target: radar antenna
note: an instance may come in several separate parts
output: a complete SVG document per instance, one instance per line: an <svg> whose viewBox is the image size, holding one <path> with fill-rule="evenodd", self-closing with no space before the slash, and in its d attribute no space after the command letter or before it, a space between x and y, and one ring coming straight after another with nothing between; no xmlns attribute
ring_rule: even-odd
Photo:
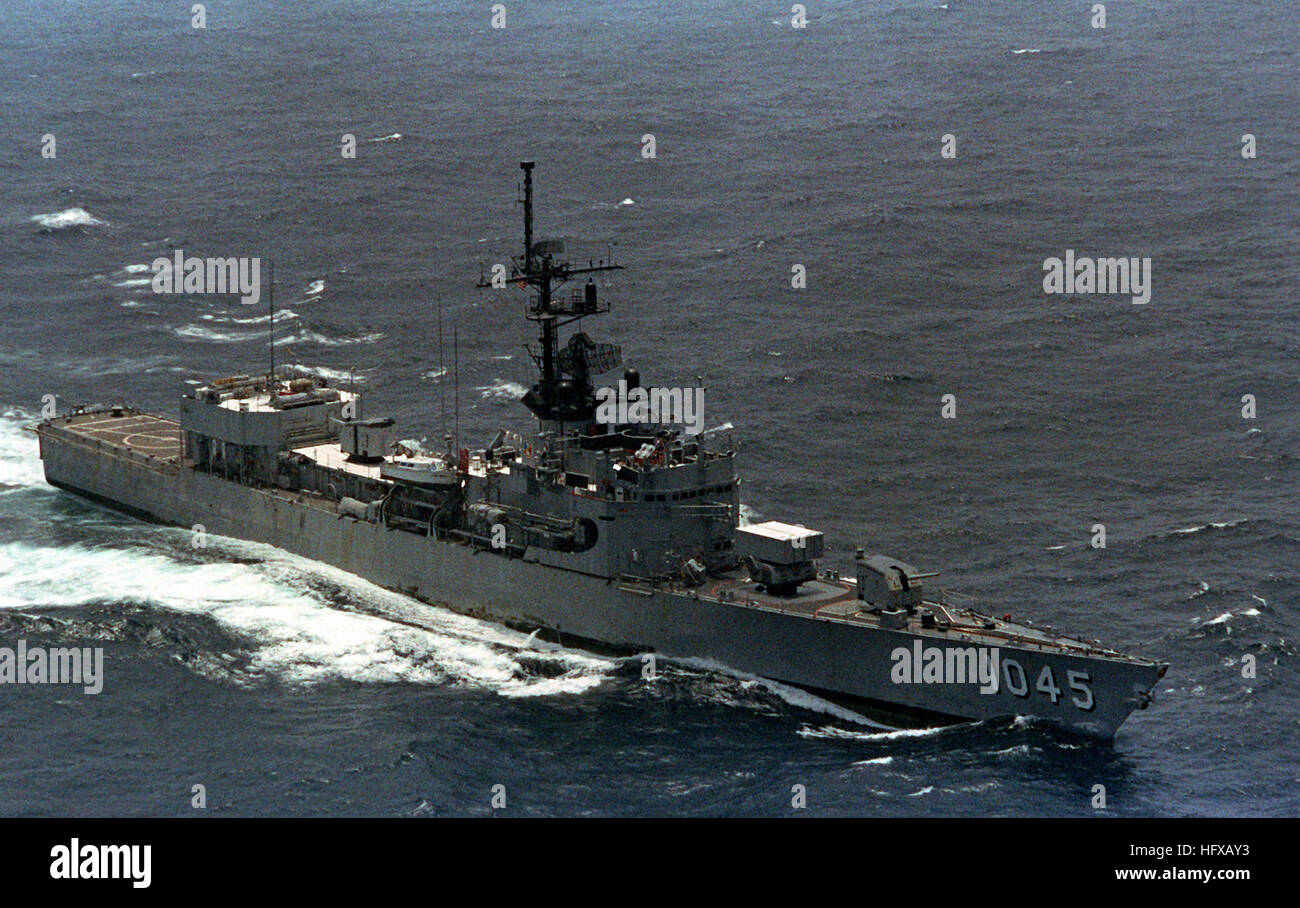
<svg viewBox="0 0 1300 908"><path fill-rule="evenodd" d="M612 345L603 345L599 356L576 355L560 356L558 329L587 316L609 312L608 305L599 300L596 285L590 278L582 289L573 291L568 297L561 297L554 292L562 284L574 277L623 269L621 265L603 260L579 268L555 257L565 251L560 241L534 241L532 161L524 161L519 164L524 173L524 255L513 259L509 281L521 289L535 291L528 301L527 319L538 323L540 351L528 349L539 371L539 379L522 401L539 419L565 422L588 423L594 418L595 400L590 378L591 366L604 365L617 356L617 352L608 350ZM477 287L492 288L493 282L481 276Z"/></svg>

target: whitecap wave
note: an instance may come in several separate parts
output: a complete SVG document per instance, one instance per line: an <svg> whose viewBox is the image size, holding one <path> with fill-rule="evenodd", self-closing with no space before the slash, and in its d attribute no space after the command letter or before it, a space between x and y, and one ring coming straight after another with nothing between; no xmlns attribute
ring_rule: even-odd
<svg viewBox="0 0 1300 908"><path fill-rule="evenodd" d="M211 313L206 313L201 316L203 320L222 323L246 325L255 324L265 324L271 320L271 314L265 314L243 318L219 315ZM297 313L289 309L276 310L274 317L275 322L277 323L300 318Z"/></svg>
<svg viewBox="0 0 1300 908"><path fill-rule="evenodd" d="M34 222L44 231L49 232L81 227L107 226L108 222L95 217L81 207L75 207L56 212L33 215L30 220Z"/></svg>
<svg viewBox="0 0 1300 908"><path fill-rule="evenodd" d="M366 343L373 343L383 339L385 335L381 332L372 332L356 337L331 337L320 332L308 329L300 329L288 337L284 338L282 343L291 344L311 343L329 347L335 347Z"/></svg>
<svg viewBox="0 0 1300 908"><path fill-rule="evenodd" d="M223 343L241 343L265 336L261 332L243 331L220 331L195 324L190 324L172 330L175 335L182 338L202 340Z"/></svg>
<svg viewBox="0 0 1300 908"><path fill-rule="evenodd" d="M303 365L299 364L294 367L297 371L302 372L332 381L349 383L358 382L363 382L367 379L365 375L357 372L314 365Z"/></svg>
<svg viewBox="0 0 1300 908"><path fill-rule="evenodd" d="M1197 626L1204 628L1223 626L1226 630L1230 630L1232 621L1241 617L1259 617L1262 613L1258 608L1249 607L1236 612L1226 611L1213 618L1205 619L1193 619L1193 623Z"/></svg>
<svg viewBox="0 0 1300 908"><path fill-rule="evenodd" d="M492 399L517 400L522 398L528 391L525 387L517 383L504 380L495 380L492 384L475 388L481 392L481 397Z"/></svg>
<svg viewBox="0 0 1300 908"><path fill-rule="evenodd" d="M1246 522L1249 518L1239 518L1234 520L1218 522L1211 522L1204 525L1197 525L1172 531L1173 534L1180 535L1188 535L1202 532L1213 529L1225 529L1237 526Z"/></svg>

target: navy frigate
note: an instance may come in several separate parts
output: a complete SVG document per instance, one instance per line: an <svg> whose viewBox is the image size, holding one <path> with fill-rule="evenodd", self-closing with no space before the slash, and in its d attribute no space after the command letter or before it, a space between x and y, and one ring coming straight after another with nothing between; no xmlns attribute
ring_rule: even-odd
<svg viewBox="0 0 1300 908"><path fill-rule="evenodd" d="M536 421L530 432L500 431L486 448L431 450L398 442L393 419L362 415L356 391L289 368L222 378L182 394L178 420L123 406L75 408L36 426L46 478L51 484L145 519L268 544L331 565L428 604L595 649L696 659L806 690L901 725L934 725L1036 716L1092 737L1110 738L1133 710L1146 707L1168 665L970 607L904 561L858 548L850 564L829 565L822 533L794 522L748 523L741 518L735 446L725 438L643 418L648 389L630 368L616 382L626 405L611 419L596 379L622 367L620 348L585 334L584 321L610 311L594 277L621 266L603 260L576 266L564 259L561 242L533 239L533 163L523 162L523 252L480 287L514 284L529 294L525 312L539 332L530 352L538 377L521 401Z"/></svg>

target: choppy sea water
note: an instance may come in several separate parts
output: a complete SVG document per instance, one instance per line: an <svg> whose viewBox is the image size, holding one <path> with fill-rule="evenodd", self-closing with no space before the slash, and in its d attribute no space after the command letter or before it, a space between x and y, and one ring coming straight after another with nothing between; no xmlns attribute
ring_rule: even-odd
<svg viewBox="0 0 1300 908"><path fill-rule="evenodd" d="M18 2L0 9L0 312L0 644L104 646L108 679L97 697L58 687L0 688L0 716L12 743L0 753L0 811L9 814L190 814L191 785L205 784L213 811L274 815L487 813L493 785L505 785L514 814L789 814L792 785L806 785L810 813L853 815L1087 815L1098 783L1113 815L1288 815L1296 813L1298 592L1296 288L1297 9L1287 2L1109 4L1106 29L1091 28L1090 4L962 1L810 4L807 29L791 29L786 4L508 3L506 29L492 29L489 6L423 2L209 3L207 29L194 30L183 4ZM700 663L670 664L655 685L642 682L639 662L537 644L525 635L424 608L325 567L233 540L196 552L185 533L111 514L44 485L29 425L49 393L69 404L126 401L170 413L186 383L259 367L266 357L267 313L229 299L155 296L144 279L158 254L257 255L275 259L279 354L355 382L412 437L440 439L451 390L438 358L437 316L458 333L461 434L489 438L498 426L527 423L515 399L529 380L518 301L475 292L480 265L515 251L517 160L536 159L540 232L630 267L607 286L615 311L598 332L619 344L649 382L707 385L706 421L735 423L750 512L822 528L837 560L859 543L944 572L943 584L1009 612L1171 662L1153 708L1132 717L1112 744L1086 744L1030 722L894 733L806 695ZM1152 258L1152 300L1042 293L1042 262L1067 251ZM807 290L789 288L792 265L807 266ZM957 420L939 418L942 395L957 396ZM357 136L356 159L338 154L343 133ZM1255 395L1259 418L1242 420L1242 395ZM1090 547L1094 523L1107 526L1107 548ZM1241 157L1245 133L1257 137L1258 157ZM957 157L940 157L943 135L955 136ZM657 158L641 157L643 135L655 136Z"/></svg>

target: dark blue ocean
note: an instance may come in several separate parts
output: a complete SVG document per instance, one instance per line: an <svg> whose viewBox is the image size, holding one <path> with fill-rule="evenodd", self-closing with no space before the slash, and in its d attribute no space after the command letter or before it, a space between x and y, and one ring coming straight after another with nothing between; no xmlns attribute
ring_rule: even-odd
<svg viewBox="0 0 1300 908"><path fill-rule="evenodd" d="M1286 0L1109 2L1104 30L1082 0L839 0L808 3L807 28L792 28L789 2L506 1L506 28L493 29L491 4L416 0L210 1L205 30L192 28L188 2L7 0L0 16L0 646L103 646L106 678L99 696L60 686L0 686L0 815L192 815L191 787L205 785L209 812L236 815L485 815L498 784L513 815L790 815L791 786L806 785L809 815L1294 815L1300 811L1300 365L1296 300L1300 197L1299 11ZM395 619L410 603L337 571L232 539L196 551L187 532L148 525L83 502L43 483L32 424L49 393L63 405L125 402L172 414L184 389L221 375L265 368L268 315L231 298L154 295L147 263L169 253L275 259L278 355L363 389L369 413L396 416L405 438L441 440L456 393L440 366L437 321L458 335L460 431L467 442L529 421L516 399L530 379L520 296L474 290L480 267L517 252L521 213L514 204L519 159L537 160L538 228L584 258L614 254L628 268L605 285L613 316L587 329L619 344L648 383L707 386L706 422L735 424L748 514L821 528L841 567L859 544L943 573L941 583L1006 612L1172 663L1151 709L1133 715L1112 743L1086 743L1030 721L895 733L814 698L700 665L668 665L656 684L642 682L640 662L543 645L496 626L426 609L423 629ZM1152 297L1043 293L1043 261L1066 253L1152 258ZM939 418L943 395L957 397L957 419ZM807 267L807 290L790 288L793 265ZM355 160L339 154L343 134L357 137ZM1091 547L1093 524L1106 525L1107 548Z"/></svg>

